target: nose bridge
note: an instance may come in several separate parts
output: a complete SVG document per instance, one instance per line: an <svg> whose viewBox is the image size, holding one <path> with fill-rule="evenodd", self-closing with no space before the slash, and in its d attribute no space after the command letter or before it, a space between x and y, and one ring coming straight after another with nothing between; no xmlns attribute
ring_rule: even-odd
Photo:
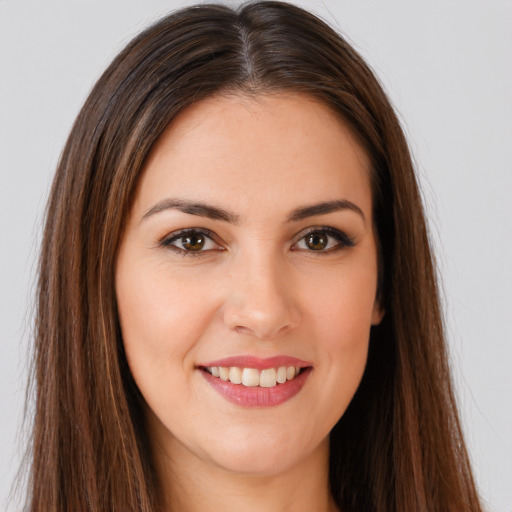
<svg viewBox="0 0 512 512"><path fill-rule="evenodd" d="M298 321L298 312L291 284L287 278L287 267L285 259L282 255L277 254L270 243L261 242L256 249L239 254L232 270L230 291L225 306L224 317L226 325L230 328L250 334L260 339L270 339L294 327Z"/></svg>

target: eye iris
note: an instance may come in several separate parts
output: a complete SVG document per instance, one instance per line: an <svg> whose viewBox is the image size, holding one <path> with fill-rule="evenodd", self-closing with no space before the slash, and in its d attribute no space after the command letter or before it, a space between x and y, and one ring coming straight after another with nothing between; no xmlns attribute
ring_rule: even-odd
<svg viewBox="0 0 512 512"><path fill-rule="evenodd" d="M205 244L205 237L200 234L189 234L182 237L182 244L185 249L189 251L198 251L202 249Z"/></svg>
<svg viewBox="0 0 512 512"><path fill-rule="evenodd" d="M307 247L311 249L316 251L323 250L328 245L328 241L327 236L323 233L313 233L306 236L306 243Z"/></svg>

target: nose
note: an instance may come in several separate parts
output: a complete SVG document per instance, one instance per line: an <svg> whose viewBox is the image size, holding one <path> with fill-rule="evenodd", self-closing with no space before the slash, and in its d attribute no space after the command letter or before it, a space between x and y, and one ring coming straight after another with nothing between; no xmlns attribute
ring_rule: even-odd
<svg viewBox="0 0 512 512"><path fill-rule="evenodd" d="M284 265L280 264L277 257L262 257L255 256L247 258L242 257L231 276L231 283L229 295L225 301L223 315L225 326L240 333L249 335L261 340L272 340L294 329L299 324L300 314L289 273L284 269Z"/></svg>

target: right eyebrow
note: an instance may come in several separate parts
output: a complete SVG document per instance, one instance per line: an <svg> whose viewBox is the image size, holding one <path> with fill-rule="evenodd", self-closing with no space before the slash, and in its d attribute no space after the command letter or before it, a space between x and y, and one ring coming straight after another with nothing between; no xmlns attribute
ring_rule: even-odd
<svg viewBox="0 0 512 512"><path fill-rule="evenodd" d="M141 221L151 216L166 210L175 209L188 214L195 215L212 219L224 221L233 224L239 224L239 219L238 215L218 207L204 203L177 198L165 198L154 205L145 213L141 219Z"/></svg>
<svg viewBox="0 0 512 512"><path fill-rule="evenodd" d="M328 201L302 207L295 209L289 216L288 220L294 222L300 221L309 217L320 215L324 215L342 210L348 210L357 213L366 224L365 216L361 208L352 202L344 199L338 199L336 200Z"/></svg>

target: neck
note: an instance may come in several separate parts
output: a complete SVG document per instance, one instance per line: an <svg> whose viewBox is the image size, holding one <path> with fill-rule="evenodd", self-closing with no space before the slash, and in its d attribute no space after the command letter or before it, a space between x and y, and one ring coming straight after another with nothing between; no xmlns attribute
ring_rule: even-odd
<svg viewBox="0 0 512 512"><path fill-rule="evenodd" d="M278 474L255 475L229 471L209 461L201 460L189 453L185 447L173 445L172 458L160 450L156 454L157 468L164 493L165 512L196 512L208 510L221 510L225 512L254 511L281 512L285 511L304 512L333 512L337 510L329 490L328 462L329 448L327 440L312 453L292 467ZM175 464L176 459L180 461L179 465Z"/></svg>

